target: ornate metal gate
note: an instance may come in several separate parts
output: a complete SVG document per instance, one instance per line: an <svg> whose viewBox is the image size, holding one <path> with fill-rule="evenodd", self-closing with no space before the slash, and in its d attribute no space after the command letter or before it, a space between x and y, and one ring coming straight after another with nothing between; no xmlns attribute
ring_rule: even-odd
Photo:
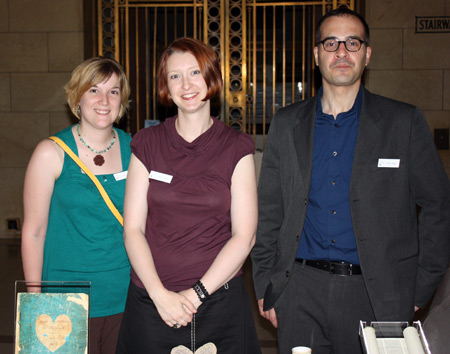
<svg viewBox="0 0 450 354"><path fill-rule="evenodd" d="M317 21L325 12L342 4L355 8L355 0L342 1L330 0L279 1L259 0L183 0L173 1L139 0L97 0L98 46L99 55L113 57L123 65L130 80L132 91L132 108L123 127L132 133L142 128L146 119L163 119L174 112L159 105L156 100L156 80L155 75L159 56L167 44L174 39L183 36L194 37L207 43L219 54L224 80L224 91L219 100L212 102L213 112L228 124L253 135L263 137L256 148L262 148L268 124L276 109L290 103L310 97L315 93L317 77L313 62L314 31Z"/></svg>

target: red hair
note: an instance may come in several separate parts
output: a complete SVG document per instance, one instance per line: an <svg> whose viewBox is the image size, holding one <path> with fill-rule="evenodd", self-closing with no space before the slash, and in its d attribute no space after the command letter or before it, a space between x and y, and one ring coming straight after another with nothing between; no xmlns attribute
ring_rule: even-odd
<svg viewBox="0 0 450 354"><path fill-rule="evenodd" d="M168 59L173 53L191 53L197 60L202 75L208 88L207 93L203 101L207 101L217 95L222 91L223 83L219 62L216 53L208 46L199 40L185 37L174 40L166 49L161 57L157 73L158 83L157 89L159 102L164 105L172 105L173 102L169 94L166 67Z"/></svg>

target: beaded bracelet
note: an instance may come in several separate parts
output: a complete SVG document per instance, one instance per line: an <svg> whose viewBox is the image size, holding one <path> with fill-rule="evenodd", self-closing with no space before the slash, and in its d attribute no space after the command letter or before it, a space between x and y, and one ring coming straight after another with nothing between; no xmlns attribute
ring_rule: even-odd
<svg viewBox="0 0 450 354"><path fill-rule="evenodd" d="M193 287L192 287L199 299L202 303L206 301L210 296L210 295L206 289L203 284L199 279Z"/></svg>

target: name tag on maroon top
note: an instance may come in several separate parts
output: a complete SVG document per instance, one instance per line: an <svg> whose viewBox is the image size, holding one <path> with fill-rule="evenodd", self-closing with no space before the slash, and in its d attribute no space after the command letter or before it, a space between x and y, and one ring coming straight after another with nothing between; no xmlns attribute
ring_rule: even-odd
<svg viewBox="0 0 450 354"><path fill-rule="evenodd" d="M149 175L149 178L152 179L166 183L171 183L173 176L159 172L154 171L152 170Z"/></svg>

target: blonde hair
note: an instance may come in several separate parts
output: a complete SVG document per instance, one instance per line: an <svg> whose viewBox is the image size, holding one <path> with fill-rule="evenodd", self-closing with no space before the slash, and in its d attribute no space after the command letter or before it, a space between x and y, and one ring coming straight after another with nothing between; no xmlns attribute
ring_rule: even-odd
<svg viewBox="0 0 450 354"><path fill-rule="evenodd" d="M77 66L72 73L71 79L64 87L68 104L73 114L79 119L81 119L78 108L82 95L92 87L109 79L114 74L118 75L121 95L121 107L116 121L117 123L120 119L129 108L129 103L130 87L125 72L119 63L112 59L100 57L94 57L87 60Z"/></svg>

